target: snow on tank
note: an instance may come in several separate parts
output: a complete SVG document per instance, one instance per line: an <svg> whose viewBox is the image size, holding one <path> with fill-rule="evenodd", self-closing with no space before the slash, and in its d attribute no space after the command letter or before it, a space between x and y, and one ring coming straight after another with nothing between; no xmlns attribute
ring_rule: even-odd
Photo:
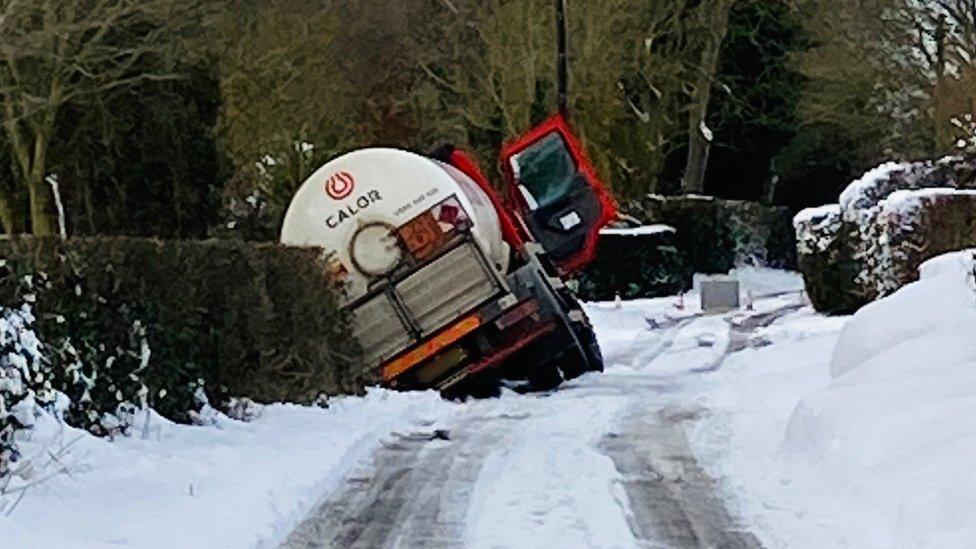
<svg viewBox="0 0 976 549"><path fill-rule="evenodd" d="M396 234L397 229L454 197L471 221L471 233L491 263L503 274L507 269L509 248L502 238L499 218L488 197L475 182L451 166L411 152L387 148L369 148L354 151L334 159L320 168L305 181L294 196L285 216L280 241L288 245L321 247L337 262L332 266L345 282L348 298L354 299L366 294L370 282L392 272L404 259L406 252Z"/></svg>

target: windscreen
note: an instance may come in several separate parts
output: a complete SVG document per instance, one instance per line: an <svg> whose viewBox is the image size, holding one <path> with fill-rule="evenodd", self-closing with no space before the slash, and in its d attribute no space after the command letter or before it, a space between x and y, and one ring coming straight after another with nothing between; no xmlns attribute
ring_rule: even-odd
<svg viewBox="0 0 976 549"><path fill-rule="evenodd" d="M570 194L576 167L562 137L554 131L511 158L512 167L520 184L525 187L537 204L536 208L543 208L556 202Z"/></svg>

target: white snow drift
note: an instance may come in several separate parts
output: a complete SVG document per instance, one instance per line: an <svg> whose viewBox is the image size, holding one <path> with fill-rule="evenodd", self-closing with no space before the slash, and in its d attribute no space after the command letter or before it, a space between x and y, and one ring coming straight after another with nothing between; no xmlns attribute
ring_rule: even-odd
<svg viewBox="0 0 976 549"><path fill-rule="evenodd" d="M335 487L347 471L367 457L383 438L397 430L423 430L422 426L450 414L453 407L434 393L401 393L374 390L364 398L339 398L327 409L289 405L267 405L253 422L245 423L215 415L213 425L199 427L174 424L152 414L147 430L135 436L109 441L63 425L42 412L37 418L31 440L20 447L37 469L23 498L14 506L20 491L1 497L9 514L0 513L0 547L45 549L122 546L145 548L275 547L323 495Z"/></svg>
<svg viewBox="0 0 976 549"><path fill-rule="evenodd" d="M696 429L695 441L706 464L738 501L740 513L755 526L769 547L973 547L976 543L976 421L976 290L973 283L974 255L972 251L945 255L923 265L920 281L862 309L836 335L822 317L809 316L810 325L798 331L776 335L770 347L740 354L710 381L705 403L713 414ZM795 319L772 326L799 328ZM792 346L782 340L783 336L797 338Z"/></svg>

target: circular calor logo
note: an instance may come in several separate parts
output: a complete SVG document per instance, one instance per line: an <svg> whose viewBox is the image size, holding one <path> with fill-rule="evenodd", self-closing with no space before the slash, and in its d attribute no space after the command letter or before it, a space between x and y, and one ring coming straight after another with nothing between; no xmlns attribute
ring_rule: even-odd
<svg viewBox="0 0 976 549"><path fill-rule="evenodd" d="M343 171L335 174L328 178L325 183L325 191L328 196L335 200L341 200L348 197L353 192L355 181L353 177L350 173Z"/></svg>

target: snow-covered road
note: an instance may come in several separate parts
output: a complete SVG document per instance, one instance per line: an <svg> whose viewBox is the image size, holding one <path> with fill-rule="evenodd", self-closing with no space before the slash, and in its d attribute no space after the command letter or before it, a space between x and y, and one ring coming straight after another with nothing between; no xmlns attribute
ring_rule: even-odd
<svg viewBox="0 0 976 549"><path fill-rule="evenodd" d="M677 310L672 299L623 304L622 308L600 304L589 308L607 358L608 371L579 378L548 394L520 395L506 393L502 398L470 402L448 419L389 437L370 459L345 478L342 487L324 498L283 544L287 547L760 547L757 538L741 526L729 512L721 488L699 465L686 435L704 413L694 397L703 377L717 370L728 355L767 341L754 338L758 329L797 309L798 294L758 302L757 312L707 316Z"/></svg>

